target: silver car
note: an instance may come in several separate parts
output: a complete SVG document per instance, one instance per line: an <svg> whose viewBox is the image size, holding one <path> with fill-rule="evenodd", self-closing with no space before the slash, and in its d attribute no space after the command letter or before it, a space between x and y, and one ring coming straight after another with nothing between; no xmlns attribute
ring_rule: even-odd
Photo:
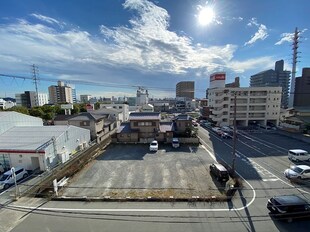
<svg viewBox="0 0 310 232"><path fill-rule="evenodd" d="M299 165L295 166L291 166L291 168L290 169L286 169L284 172L285 177L289 179L305 179L310 178L310 167L306 165Z"/></svg>

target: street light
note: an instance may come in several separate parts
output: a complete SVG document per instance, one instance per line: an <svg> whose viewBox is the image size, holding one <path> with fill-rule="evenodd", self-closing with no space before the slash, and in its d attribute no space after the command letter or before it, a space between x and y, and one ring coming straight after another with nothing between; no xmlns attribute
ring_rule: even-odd
<svg viewBox="0 0 310 232"><path fill-rule="evenodd" d="M17 184L16 175L14 166L13 168L12 166L11 171L12 175L14 179L15 187L15 199L17 199L19 195L19 190Z"/></svg>

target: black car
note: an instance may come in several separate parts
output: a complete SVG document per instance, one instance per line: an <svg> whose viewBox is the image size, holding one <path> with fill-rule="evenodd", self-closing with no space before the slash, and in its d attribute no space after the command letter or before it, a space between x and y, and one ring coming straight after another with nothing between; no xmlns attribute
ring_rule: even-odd
<svg viewBox="0 0 310 232"><path fill-rule="evenodd" d="M215 176L217 180L224 182L228 181L229 179L229 175L227 170L223 165L214 163L210 165L210 173Z"/></svg>
<svg viewBox="0 0 310 232"><path fill-rule="evenodd" d="M294 219L310 218L310 205L307 201L300 197L295 195L284 195L282 196L277 196L273 197L268 200L267 207L270 212L270 215L277 218L285 220L291 221Z"/></svg>

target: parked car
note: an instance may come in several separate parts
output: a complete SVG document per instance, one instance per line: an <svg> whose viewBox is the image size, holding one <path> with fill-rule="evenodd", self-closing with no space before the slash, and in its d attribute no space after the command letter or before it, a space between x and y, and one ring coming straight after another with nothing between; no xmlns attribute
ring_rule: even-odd
<svg viewBox="0 0 310 232"><path fill-rule="evenodd" d="M4 172L4 168L2 164L0 162L0 174Z"/></svg>
<svg viewBox="0 0 310 232"><path fill-rule="evenodd" d="M288 159L294 161L298 162L301 161L310 161L310 155L307 151L300 149L293 149L288 151Z"/></svg>
<svg viewBox="0 0 310 232"><path fill-rule="evenodd" d="M291 168L284 171L285 177L289 179L300 179L298 180L310 178L310 166L304 165L298 165L296 166L291 166Z"/></svg>
<svg viewBox="0 0 310 232"><path fill-rule="evenodd" d="M150 151L158 151L158 142L155 140L151 142L149 148Z"/></svg>
<svg viewBox="0 0 310 232"><path fill-rule="evenodd" d="M214 163L210 165L210 173L215 176L218 181L220 181L225 182L229 180L229 175L227 170L223 165L215 163Z"/></svg>
<svg viewBox="0 0 310 232"><path fill-rule="evenodd" d="M172 143L172 147L175 148L179 148L180 146L179 139L177 138L173 138Z"/></svg>
<svg viewBox="0 0 310 232"><path fill-rule="evenodd" d="M6 189L8 188L15 183L13 175L11 171L12 170L9 170L2 175L0 179L0 189ZM28 177L28 173L24 168L20 167L16 167L15 170L16 180L18 181L24 178Z"/></svg>
<svg viewBox="0 0 310 232"><path fill-rule="evenodd" d="M270 215L275 217L284 219L290 221L291 221L295 218L308 218L310 215L310 205L307 201L300 197L295 195L284 195L280 196L276 196L269 199L267 203L267 209L271 212Z"/></svg>

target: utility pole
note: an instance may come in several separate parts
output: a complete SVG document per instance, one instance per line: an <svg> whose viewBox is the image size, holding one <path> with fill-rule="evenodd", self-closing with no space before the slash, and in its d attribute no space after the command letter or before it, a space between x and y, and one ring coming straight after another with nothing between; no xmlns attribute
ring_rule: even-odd
<svg viewBox="0 0 310 232"><path fill-rule="evenodd" d="M297 52L299 40L299 36L300 30L299 32L297 26L295 29L292 46L294 47L292 49L293 51L292 71L290 92L289 103L289 107L293 107L294 101L295 83L296 68L297 60L297 56L298 50Z"/></svg>
<svg viewBox="0 0 310 232"><path fill-rule="evenodd" d="M233 128L233 149L232 156L233 154L232 165L232 175L234 178L235 174L235 169L236 153L236 105L237 93L235 90L234 95L234 111Z"/></svg>
<svg viewBox="0 0 310 232"><path fill-rule="evenodd" d="M36 94L36 98L35 105L38 106L39 106L39 101L38 86L39 78L37 74L38 72L38 67L33 64L32 67L32 78L33 82L35 85Z"/></svg>

